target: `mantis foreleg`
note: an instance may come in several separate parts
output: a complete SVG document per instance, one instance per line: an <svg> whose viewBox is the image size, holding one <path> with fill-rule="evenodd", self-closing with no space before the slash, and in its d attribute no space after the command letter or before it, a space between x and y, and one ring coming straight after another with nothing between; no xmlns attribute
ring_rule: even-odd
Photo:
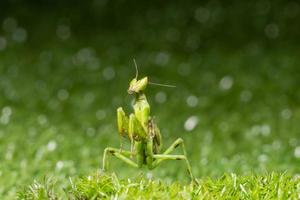
<svg viewBox="0 0 300 200"><path fill-rule="evenodd" d="M136 153L136 157L139 168L140 166L141 168L144 162L145 155L144 154L144 146L145 144L141 140L146 137L146 133L144 128L140 122L133 113L129 117L129 124L128 133L130 138L135 139L135 142L131 141L131 151L133 151L134 150ZM135 150L133 148L135 147Z"/></svg>
<svg viewBox="0 0 300 200"><path fill-rule="evenodd" d="M122 149L122 136L126 137L128 133L128 126L129 120L124 111L122 107L119 107L117 110L117 122L120 141L120 149Z"/></svg>

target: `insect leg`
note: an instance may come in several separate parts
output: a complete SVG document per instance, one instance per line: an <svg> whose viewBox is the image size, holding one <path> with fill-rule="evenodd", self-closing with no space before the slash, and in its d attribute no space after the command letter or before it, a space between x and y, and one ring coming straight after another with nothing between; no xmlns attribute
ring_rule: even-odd
<svg viewBox="0 0 300 200"><path fill-rule="evenodd" d="M120 141L120 147L122 150L122 136L125 136L126 138L128 131L128 126L129 120L124 111L122 107L119 107L117 110L117 122L119 135Z"/></svg>
<svg viewBox="0 0 300 200"><path fill-rule="evenodd" d="M188 172L190 176L193 181L195 180L193 175L192 173L191 166L188 159L187 160L187 156L186 149L185 148L183 139L179 138L162 154L157 154L153 155L153 158L157 158L156 159L153 164L154 167L158 166L162 161L167 160L185 160ZM183 153L183 155L169 155L170 153L176 149L179 145L181 145Z"/></svg>
<svg viewBox="0 0 300 200"><path fill-rule="evenodd" d="M108 157L109 153L117 157L118 158L131 166L136 167L138 167L138 165L133 161L129 158L128 157L128 156L132 156L136 154L135 153L130 151L126 151L119 149L108 147L104 149L103 160L102 164L103 164L102 168L105 172L108 168Z"/></svg>
<svg viewBox="0 0 300 200"><path fill-rule="evenodd" d="M129 126L128 130L129 136L131 139L131 151L133 151L135 146L136 157L139 168L140 167L143 165L145 157L144 152L145 144L141 140L146 137L146 133L142 125L139 120L138 120L134 114L131 114L129 117ZM132 141L135 140L134 142Z"/></svg>
<svg viewBox="0 0 300 200"><path fill-rule="evenodd" d="M130 114L129 118L128 133L129 138L131 143L131 152L135 151L134 150L134 147L133 136L135 132L135 122L136 120L134 114Z"/></svg>

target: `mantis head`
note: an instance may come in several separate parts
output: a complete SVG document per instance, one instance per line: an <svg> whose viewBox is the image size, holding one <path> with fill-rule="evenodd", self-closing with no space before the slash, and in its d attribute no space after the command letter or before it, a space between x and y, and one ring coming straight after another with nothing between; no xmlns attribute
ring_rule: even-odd
<svg viewBox="0 0 300 200"><path fill-rule="evenodd" d="M134 79L131 80L129 86L128 90L128 94L134 94L134 93L136 94L146 89L146 88L148 84L148 77L145 77L139 80L138 79L138 69L135 59L133 59L135 66L136 71L136 75Z"/></svg>
<svg viewBox="0 0 300 200"><path fill-rule="evenodd" d="M145 77L139 80L137 80L137 78L132 79L129 85L128 92L130 94L138 93L146 89L146 88L148 84L148 77Z"/></svg>
<svg viewBox="0 0 300 200"><path fill-rule="evenodd" d="M156 85L166 87L176 87L176 86L164 84L155 83L148 81L148 77L147 76L143 78L138 80L138 68L135 59L133 59L135 65L136 73L136 74L135 78L131 80L129 85L128 92L130 94L136 94L140 92L145 90L148 84Z"/></svg>

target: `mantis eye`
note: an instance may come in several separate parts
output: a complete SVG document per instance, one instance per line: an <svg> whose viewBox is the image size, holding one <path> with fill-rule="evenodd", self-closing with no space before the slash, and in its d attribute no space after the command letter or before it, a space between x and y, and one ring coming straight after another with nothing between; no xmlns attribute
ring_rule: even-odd
<svg viewBox="0 0 300 200"><path fill-rule="evenodd" d="M129 85L131 86L137 82L137 79L135 78L131 80Z"/></svg>
<svg viewBox="0 0 300 200"><path fill-rule="evenodd" d="M144 77L144 78L138 81L138 87L140 91L146 89L148 82L148 77Z"/></svg>
<svg viewBox="0 0 300 200"><path fill-rule="evenodd" d="M135 86L137 83L137 79L135 78L131 80L129 85L128 92L129 94L133 94L135 90Z"/></svg>

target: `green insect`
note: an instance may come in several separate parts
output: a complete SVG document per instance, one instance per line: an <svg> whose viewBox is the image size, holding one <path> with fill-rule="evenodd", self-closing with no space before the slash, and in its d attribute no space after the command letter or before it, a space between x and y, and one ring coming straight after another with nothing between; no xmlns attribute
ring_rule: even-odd
<svg viewBox="0 0 300 200"><path fill-rule="evenodd" d="M140 168L145 164L150 170L153 169L166 160L181 160L185 161L189 175L192 181L195 181L191 168L189 161L188 161L183 139L179 138L168 148L160 154L162 143L162 139L160 131L150 114L150 106L144 92L148 84L154 84L148 81L148 76L138 80L138 68L134 59L136 70L136 77L129 83L128 93L135 96L135 100L133 106L134 112L127 117L121 106L117 110L117 118L118 130L120 137L125 137L129 139L131 143L131 151L122 150L122 146L120 149L109 147L105 148L103 158L103 171L107 170L108 166L108 155L111 154L131 166L136 168ZM176 149L180 144L184 155L171 155L172 151ZM176 86L164 85L163 86L175 87ZM163 85L161 84L155 84L158 85Z"/></svg>

